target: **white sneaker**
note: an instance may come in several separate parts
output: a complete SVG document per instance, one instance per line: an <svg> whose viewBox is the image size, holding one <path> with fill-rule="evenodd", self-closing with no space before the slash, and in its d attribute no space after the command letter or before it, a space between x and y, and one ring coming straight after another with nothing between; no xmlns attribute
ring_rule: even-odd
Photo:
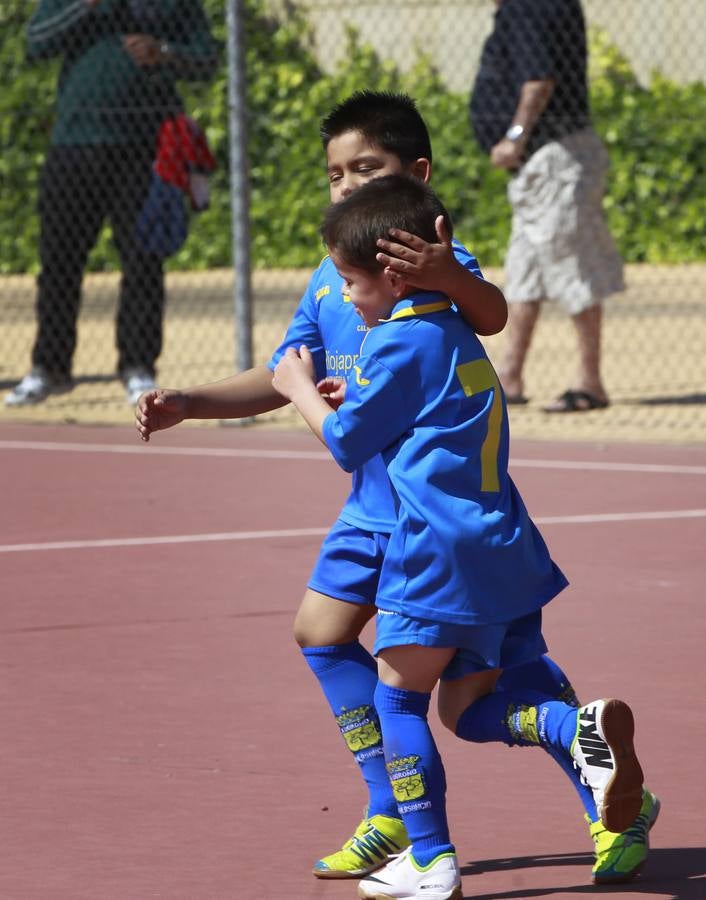
<svg viewBox="0 0 706 900"><path fill-rule="evenodd" d="M577 728L571 751L575 767L579 770L582 780L592 791L598 814L605 828L610 832L619 833L629 828L640 813L643 795L643 773L633 745L634 721L630 708L622 701L614 699L601 699L580 708L577 712Z"/></svg>
<svg viewBox="0 0 706 900"><path fill-rule="evenodd" d="M157 385L153 376L146 369L132 369L126 371L122 374L122 378L126 394L126 398L128 405L134 406L142 393L149 390L155 389Z"/></svg>
<svg viewBox="0 0 706 900"><path fill-rule="evenodd" d="M6 406L17 407L38 403L44 400L51 394L61 394L71 391L74 385L71 379L58 379L54 378L41 368L33 368L10 392L5 395L4 402Z"/></svg>
<svg viewBox="0 0 706 900"><path fill-rule="evenodd" d="M456 855L452 853L443 853L425 867L420 867L413 858L410 847L394 858L381 869L361 880L358 886L358 896L364 900L416 900L420 898L427 900L462 900L460 871Z"/></svg>

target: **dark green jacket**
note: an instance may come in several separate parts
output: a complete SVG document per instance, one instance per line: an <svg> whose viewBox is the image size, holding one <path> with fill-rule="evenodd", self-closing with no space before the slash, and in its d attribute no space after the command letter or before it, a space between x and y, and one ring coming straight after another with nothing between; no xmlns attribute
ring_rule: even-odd
<svg viewBox="0 0 706 900"><path fill-rule="evenodd" d="M52 133L53 145L121 144L151 142L163 117L181 107L175 84L177 79L197 80L211 78L217 64L216 47L200 0L151 0L155 13L148 31L132 12L130 0L101 0L96 7L90 7L82 0L41 0L28 28L28 58L31 62L63 54L63 64L59 75L55 126ZM166 62L150 67L138 67L122 47L123 35L148 32L167 48Z"/></svg>

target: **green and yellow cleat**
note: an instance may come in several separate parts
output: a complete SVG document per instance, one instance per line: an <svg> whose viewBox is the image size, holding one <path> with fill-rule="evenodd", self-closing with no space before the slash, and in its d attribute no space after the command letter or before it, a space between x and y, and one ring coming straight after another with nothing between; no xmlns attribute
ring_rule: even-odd
<svg viewBox="0 0 706 900"><path fill-rule="evenodd" d="M402 820L381 815L375 815L364 819L357 828L352 838L347 841L340 850L319 860L313 868L313 873L317 878L330 879L358 878L379 869L389 861L390 856L398 854L411 844Z"/></svg>
<svg viewBox="0 0 706 900"><path fill-rule="evenodd" d="M649 852L649 832L656 821L660 810L660 803L657 797L648 790L644 789L641 809L633 824L620 834L607 831L600 821L593 823L585 815L595 847L595 863L592 870L592 881L596 884L618 884L632 880L643 867Z"/></svg>

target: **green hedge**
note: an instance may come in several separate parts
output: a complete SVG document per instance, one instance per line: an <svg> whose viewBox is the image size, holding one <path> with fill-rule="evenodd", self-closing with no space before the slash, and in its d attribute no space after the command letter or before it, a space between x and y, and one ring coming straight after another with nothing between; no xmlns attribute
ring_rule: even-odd
<svg viewBox="0 0 706 900"><path fill-rule="evenodd" d="M350 34L345 66L332 76L322 73L311 50L311 37L303 20L294 16L283 26L264 17L261 0L246 0L249 155L252 184L252 245L254 266L315 266L322 252L316 229L328 195L318 128L319 119L339 100L360 88L405 90L415 97L431 131L434 147L434 184L455 219L457 235L472 248L484 265L501 264L508 235L509 211L505 198L506 174L492 169L472 138L468 121L467 96L448 92L426 59L420 58L410 72L401 73ZM680 87L655 74L648 89L640 86L626 61L599 33L592 36L591 93L595 125L606 140L613 163L606 208L611 228L626 261L681 262L706 258L703 223L706 219L706 134L706 88L700 83ZM0 102L0 272L28 272L37 270L37 181L51 126L57 63L29 67L25 60L25 33L32 6L24 0L6 0L0 7L0 34L5 82ZM196 219L184 249L168 263L171 268L192 269L231 265L231 241L229 228L226 37L222 0L203 0L222 49L222 64L213 82L184 90L187 110L203 125L220 165L212 181L212 207ZM91 269L105 269L117 266L109 235L105 232L90 259Z"/></svg>

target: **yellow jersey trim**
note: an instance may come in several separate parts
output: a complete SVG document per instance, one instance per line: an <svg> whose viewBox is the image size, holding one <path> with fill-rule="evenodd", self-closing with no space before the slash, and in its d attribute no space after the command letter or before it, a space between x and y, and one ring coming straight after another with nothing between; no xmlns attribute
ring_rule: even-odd
<svg viewBox="0 0 706 900"><path fill-rule="evenodd" d="M451 308L451 300L446 300L427 304L407 307L397 311L388 319L380 319L381 322L387 322L402 318L424 315Z"/></svg>

